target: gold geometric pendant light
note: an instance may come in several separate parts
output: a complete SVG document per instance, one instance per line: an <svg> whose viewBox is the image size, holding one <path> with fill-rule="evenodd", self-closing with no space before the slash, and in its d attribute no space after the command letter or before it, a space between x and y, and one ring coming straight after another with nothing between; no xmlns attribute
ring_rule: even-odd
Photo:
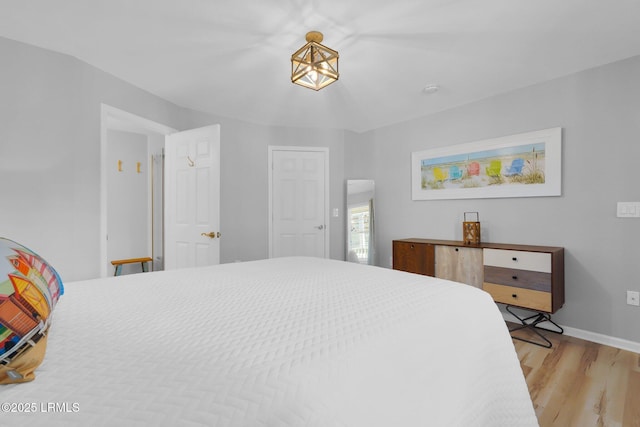
<svg viewBox="0 0 640 427"><path fill-rule="evenodd" d="M315 31L311 31L306 34L307 43L292 55L291 59L292 67L291 79L293 83L316 90L316 91L321 89L336 81L339 77L338 68L338 60L339 56L338 52L327 47L321 44L323 37L322 33Z"/></svg>

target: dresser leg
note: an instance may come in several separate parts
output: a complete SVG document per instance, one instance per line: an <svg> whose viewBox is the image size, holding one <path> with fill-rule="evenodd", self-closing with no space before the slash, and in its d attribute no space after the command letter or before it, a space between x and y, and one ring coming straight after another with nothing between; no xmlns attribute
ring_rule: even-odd
<svg viewBox="0 0 640 427"><path fill-rule="evenodd" d="M520 321L521 324L508 330L511 332L521 330L526 328L535 333L538 337L544 341L543 343L529 340L512 335L511 338L548 348L552 348L552 344L539 330L560 334L564 333L563 328L551 320L550 314L535 311L507 305L506 310L512 315ZM515 308L535 313L531 316L525 317L520 316L513 311L512 308ZM550 323L557 328L556 330L545 328L537 325L547 322Z"/></svg>

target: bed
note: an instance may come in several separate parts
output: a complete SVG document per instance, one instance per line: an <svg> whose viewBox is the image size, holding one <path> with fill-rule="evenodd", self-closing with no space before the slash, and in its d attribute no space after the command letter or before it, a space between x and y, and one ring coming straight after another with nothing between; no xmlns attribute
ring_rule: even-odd
<svg viewBox="0 0 640 427"><path fill-rule="evenodd" d="M138 274L67 283L54 313L46 355L33 382L0 386L0 402L22 404L22 412L2 410L0 425L95 426L421 426L538 426L512 341L497 307L488 294L466 285L398 271L325 259L291 257L190 269Z"/></svg>

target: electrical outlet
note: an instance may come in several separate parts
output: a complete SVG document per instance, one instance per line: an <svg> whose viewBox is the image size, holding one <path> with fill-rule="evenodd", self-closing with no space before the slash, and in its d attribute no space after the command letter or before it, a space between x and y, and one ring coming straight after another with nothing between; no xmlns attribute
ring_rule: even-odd
<svg viewBox="0 0 640 427"><path fill-rule="evenodd" d="M640 292L636 291L627 291L627 304L629 305L640 306Z"/></svg>

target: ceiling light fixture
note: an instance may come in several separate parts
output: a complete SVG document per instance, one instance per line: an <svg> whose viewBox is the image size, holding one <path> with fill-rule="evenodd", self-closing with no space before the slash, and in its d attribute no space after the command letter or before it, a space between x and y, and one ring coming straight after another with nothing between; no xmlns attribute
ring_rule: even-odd
<svg viewBox="0 0 640 427"><path fill-rule="evenodd" d="M323 41L323 33L316 31L311 31L306 34L306 44L291 56L292 69L291 76L291 81L296 84L313 89L317 91L336 81L339 77L338 68L338 60L339 56L338 52L319 43Z"/></svg>

